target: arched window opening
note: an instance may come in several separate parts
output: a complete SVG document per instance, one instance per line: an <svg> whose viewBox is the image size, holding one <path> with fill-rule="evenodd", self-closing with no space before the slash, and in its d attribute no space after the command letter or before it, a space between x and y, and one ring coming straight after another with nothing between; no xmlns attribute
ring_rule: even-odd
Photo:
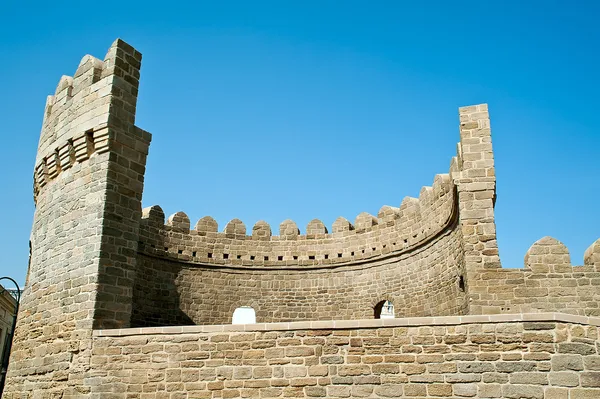
<svg viewBox="0 0 600 399"><path fill-rule="evenodd" d="M252 324L256 323L256 317L255 310L251 307L247 306L243 306L234 310L232 318L232 324Z"/></svg>
<svg viewBox="0 0 600 399"><path fill-rule="evenodd" d="M392 303L388 300L383 300L385 301L380 301L374 308L374 315L375 319L394 318L395 316L394 307Z"/></svg>

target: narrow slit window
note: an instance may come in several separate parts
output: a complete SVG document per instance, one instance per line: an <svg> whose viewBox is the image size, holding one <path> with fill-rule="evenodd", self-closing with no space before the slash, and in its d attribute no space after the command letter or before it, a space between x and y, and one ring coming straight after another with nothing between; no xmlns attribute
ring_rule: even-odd
<svg viewBox="0 0 600 399"><path fill-rule="evenodd" d="M93 135L93 131L88 131L85 133L85 137L86 149L88 157L92 155L95 151L95 147Z"/></svg>
<svg viewBox="0 0 600 399"><path fill-rule="evenodd" d="M73 142L73 141L69 139L67 142L68 148L69 163L71 166L75 164L76 160L76 156L74 147Z"/></svg>
<svg viewBox="0 0 600 399"><path fill-rule="evenodd" d="M55 151L54 156L56 167L56 169L57 173L61 173L62 169L62 167L59 154L59 150L58 147Z"/></svg>

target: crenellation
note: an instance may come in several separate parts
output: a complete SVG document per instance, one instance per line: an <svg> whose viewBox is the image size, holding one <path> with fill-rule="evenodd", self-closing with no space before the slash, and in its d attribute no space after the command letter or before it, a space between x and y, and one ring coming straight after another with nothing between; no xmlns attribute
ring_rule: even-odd
<svg viewBox="0 0 600 399"><path fill-rule="evenodd" d="M569 252L565 245L552 237L543 237L532 245L525 256L523 269L498 269L477 273L470 281L474 294L471 309L471 314L512 313L539 311L559 311L564 313L591 316L600 315L598 304L600 300L600 280L597 268L591 264L580 266L571 264Z"/></svg>
<svg viewBox="0 0 600 399"><path fill-rule="evenodd" d="M142 211L142 221L146 220L147 222L152 224L152 225L160 227L160 226L165 225L165 216L164 212L160 206L156 205L144 208Z"/></svg>
<svg viewBox="0 0 600 399"><path fill-rule="evenodd" d="M84 153L82 139L89 146L89 141L85 141L85 133L96 130L109 123L114 126L127 129L129 125L134 123L135 108L139 75L139 68L141 57L137 52L130 53L129 45L120 40L114 41L103 62L91 56L84 56L73 77L64 76L60 79L54 96L48 97L38 152L37 164L58 148L63 148L69 141L75 146L76 156L79 162L86 160L90 155ZM134 57L125 62L122 57ZM118 106L111 108L111 104L115 104L119 101ZM105 142L103 148L109 143Z"/></svg>
<svg viewBox="0 0 600 399"><path fill-rule="evenodd" d="M270 233L261 235L254 228L251 236L245 235L240 228L241 221L235 219L221 232L217 231L216 221L209 217L202 218L198 223L195 230L190 231L173 228L168 221L163 227L158 220L155 228L145 227L147 223L142 222L142 227L140 241L145 243L143 251L149 254L172 257L191 262L239 265L247 263L257 266L264 265L265 256L269 258L268 264L274 266L317 265L334 265L348 262L348 258L358 260L368 259L376 256L409 251L422 245L432 239L451 224L455 213L453 209L454 200L452 195L446 195L444 188L440 187L426 219L421 220L420 202L417 198L412 201L414 207L418 212L418 223L413 219L406 219L403 226L400 217L401 213L399 208L383 207L378 218L366 213L362 216L370 226L357 230L346 220L342 218L334 222L332 233L328 233L323 223L315 218L307 227L307 234L303 235L292 221L284 221L280 227L280 235L274 236ZM235 248L236 253L223 259L222 247ZM183 253L160 249L186 247ZM383 223L382 215L387 212L387 222ZM431 188L427 190L433 198L435 190ZM264 242L260 246L256 246L256 241ZM196 253L196 256L188 257L190 253Z"/></svg>
<svg viewBox="0 0 600 399"><path fill-rule="evenodd" d="M205 216L198 221L195 227L195 229L199 235L206 235L210 233L217 233L218 229L218 224L213 218L209 216Z"/></svg>
<svg viewBox="0 0 600 399"><path fill-rule="evenodd" d="M306 234L307 238L312 238L310 239L319 238L323 238L328 232L327 228L322 221L317 219L312 219L308 224L306 230Z"/></svg>
<svg viewBox="0 0 600 399"><path fill-rule="evenodd" d="M383 205L379 210L377 216L378 220L378 224L386 226L391 226L395 225L396 221L400 215L399 208L393 207L387 205Z"/></svg>
<svg viewBox="0 0 600 399"><path fill-rule="evenodd" d="M226 238L231 238L246 239L246 227L244 223L240 220L234 217L225 227L224 232Z"/></svg>
<svg viewBox="0 0 600 399"><path fill-rule="evenodd" d="M300 232L295 222L291 220L287 219L281 223L279 228L280 236L282 240L290 240L297 239L300 234Z"/></svg>
<svg viewBox="0 0 600 399"><path fill-rule="evenodd" d="M93 84L99 81L101 76L104 64L103 61L96 58L90 55L85 55L82 59L73 77L71 96L74 96L78 93L88 88Z"/></svg>
<svg viewBox="0 0 600 399"><path fill-rule="evenodd" d="M349 232L354 230L354 226L346 219L342 217L338 217L334 222L332 226L332 232L335 236L336 233L344 233Z"/></svg>
<svg viewBox="0 0 600 399"><path fill-rule="evenodd" d="M189 234L190 230L190 222L189 218L185 213L180 211L172 215L167 219L166 226L170 227L170 231L178 232L186 234Z"/></svg>
<svg viewBox="0 0 600 399"><path fill-rule="evenodd" d="M370 230L376 226L378 226L378 219L374 216L366 212L361 212L356 218L354 224L356 233L361 233Z"/></svg>
<svg viewBox="0 0 600 399"><path fill-rule="evenodd" d="M263 241L272 239L271 238L272 234L270 226L267 222L263 221L259 221L253 226L252 233L252 238L258 240L263 240Z"/></svg>
<svg viewBox="0 0 600 399"><path fill-rule="evenodd" d="M218 232L216 221L209 217L202 218L185 239L190 247L186 252L198 254L191 260L202 262L202 254L220 254L219 248L224 239L233 239L235 243L227 244L240 249L243 254L241 259L230 257L223 259L219 256L208 258L210 263L227 260L235 265L249 259L255 265L264 264L264 256L272 255L268 263L288 265L291 261L307 260L309 264L335 264L347 261L348 256L358 260L419 246L436 235L453 221L451 216L455 214L452 184L448 174L435 176L433 187L422 188L423 200L415 198L404 200L411 204L412 211L405 210L406 205L400 208L383 206L376 217L367 213L360 214L357 220L358 229L344 218L339 218L334 222L331 234L320 220L314 219L307 226L306 234L302 234L295 224L288 219L280 224L280 235L272 235L269 228L260 223L266 233L260 233L261 229L257 225L249 236L234 228L240 225L241 221L236 220L222 232ZM169 235L168 231L174 231L169 222L163 228L142 231L142 242L152 242L155 248L181 246L175 242L179 236ZM265 241L264 247L256 247L254 241ZM171 256L173 252L167 251L160 255ZM299 254L290 256L283 255L292 252ZM247 255L253 251L256 255ZM377 244L369 245L369 241ZM308 238L310 245L305 243Z"/></svg>
<svg viewBox="0 0 600 399"><path fill-rule="evenodd" d="M459 142L448 173L435 175L432 185L421 187L419 198L405 197L398 208L384 204L375 216L363 211L353 223L339 216L329 231L321 219L310 220L303 235L293 220L282 221L276 236L265 221L256 222L249 233L241 219L232 219L221 232L216 221L208 215L198 220L193 230L184 211L166 217L160 206L141 207L145 166L152 135L134 125L142 56L133 47L117 39L102 60L85 55L72 78L65 75L47 101L34 172L35 214L31 238L31 259L4 396L11 399L27 396L95 398L272 397L599 397L600 238L585 251L583 266L573 266L566 246L550 236L538 240L526 251L523 269L501 269L495 230L496 182L488 107L484 104L459 108Z"/></svg>
<svg viewBox="0 0 600 399"><path fill-rule="evenodd" d="M561 242L551 237L547 236L535 242L529 249L526 254L524 259L525 263L525 267L535 272L549 273L552 272L559 272L563 269L571 267L571 262L569 252L565 245Z"/></svg>
<svg viewBox="0 0 600 399"><path fill-rule="evenodd" d="M596 270L600 272L600 238L597 240L588 247L584 254L584 265L589 266L595 266Z"/></svg>

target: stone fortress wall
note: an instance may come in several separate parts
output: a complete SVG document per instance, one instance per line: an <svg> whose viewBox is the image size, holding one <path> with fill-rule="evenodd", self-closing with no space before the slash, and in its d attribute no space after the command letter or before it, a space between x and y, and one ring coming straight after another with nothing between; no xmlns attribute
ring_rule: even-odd
<svg viewBox="0 0 600 399"><path fill-rule="evenodd" d="M100 328L128 327L132 305L132 287L134 279L145 160L151 136L134 125L141 54L120 39L113 43L103 61L88 56L84 57L74 76L61 78L54 96L48 97L35 167L34 184L35 211L31 239L31 256L26 285L22 298L4 396L25 397L48 397L64 393L64 397L76 397L83 392L92 357L92 330Z"/></svg>
<svg viewBox="0 0 600 399"><path fill-rule="evenodd" d="M557 398L590 399L598 397L600 381L600 358L597 351L599 318L590 325L590 319L582 316L540 314L343 321L326 321L261 324L242 326L194 326L95 331L94 346L98 370L103 370L93 381L98 397L183 398L274 398L287 397L320 398L470 398L553 399Z"/></svg>
<svg viewBox="0 0 600 399"><path fill-rule="evenodd" d="M324 320L373 317L373 307L382 300L390 300L407 316L464 314L467 310L465 289L459 286L464 273L460 231L458 227L455 189L448 175L437 175L432 187L423 187L419 199L406 197L399 208L383 206L377 217L364 213L360 214L353 225L342 217L334 221L331 235L321 221L313 220L308 224L305 235L300 235L296 224L288 220L281 223L279 236L272 236L270 227L264 222L255 223L251 235L246 235L246 227L237 218L228 223L223 232L218 232L216 221L209 217L201 218L191 232L189 218L181 211L169 217L167 223L159 206L144 209L141 227L138 266L144 272L138 273L134 293L133 326L184 324L185 319L194 324L213 324L230 323L234 308L246 305L256 309L258 321Z"/></svg>
<svg viewBox="0 0 600 399"><path fill-rule="evenodd" d="M598 342L600 277L600 239L586 251L583 266L571 266L567 248L549 236L535 243L526 255L524 269L501 269L496 238L494 216L496 181L487 104L459 108L460 140L448 174L436 175L432 187L422 188L419 198L404 198L399 208L383 206L377 216L363 213L352 223L340 217L329 231L320 220L311 221L302 235L293 221L283 221L276 236L265 222L258 222L249 233L242 222L234 218L220 233L214 219L205 216L191 229L189 218L180 211L167 219L158 205L141 210L145 166L151 135L134 125L141 54L123 41L116 40L102 61L86 55L73 77L63 77L47 103L34 174L35 215L31 242L31 262L21 307L4 398L216 398L239 397L417 397L600 398L600 355ZM230 325L233 311L243 305L256 309L257 324ZM396 319L375 319L374 308L384 300L393 302Z"/></svg>

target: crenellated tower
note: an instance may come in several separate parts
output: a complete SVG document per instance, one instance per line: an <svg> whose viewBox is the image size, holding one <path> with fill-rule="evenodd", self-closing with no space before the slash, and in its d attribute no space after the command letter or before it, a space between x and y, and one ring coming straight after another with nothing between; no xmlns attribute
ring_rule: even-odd
<svg viewBox="0 0 600 399"><path fill-rule="evenodd" d="M45 398L54 391L73 396L85 393L83 381L90 366L92 328L126 328L130 322L132 297L145 166L151 135L134 125L142 55L119 38L112 44L103 61L88 55L83 58L73 77L64 76L60 79L55 94L47 99L34 172L34 198L36 205L31 240L31 259L27 286L23 298L11 360L6 391L33 392L43 388Z"/></svg>
<svg viewBox="0 0 600 399"><path fill-rule="evenodd" d="M116 40L103 60L85 55L74 75L61 77L54 96L48 97L34 170L34 198L36 205L30 245L30 263L3 398L101 398L346 397L466 397L517 397L523 392L540 399L546 391L568 395L570 387L590 388L591 398L600 395L597 359L600 318L600 239L585 251L583 266L572 265L567 247L551 236L540 239L526 252L524 269L501 269L494 217L496 181L487 103L459 108L460 140L448 172L436 175L431 185L421 188L418 198L406 197L394 205L383 205L376 216L362 211L352 222L341 216L329 227L315 218L302 230L289 218L275 228L260 220L249 230L241 219L232 219L221 230L213 217L204 216L193 225L184 211L166 217L160 206L141 207L146 160L151 135L134 125L142 55L124 41ZM490 371L506 372L505 385L487 383L479 374ZM234 313L250 315L243 326L233 325ZM571 371L594 370L564 377L564 353ZM541 385L522 392L518 386L535 379ZM560 392L546 389L555 382L566 381ZM509 368L520 360L527 360L527 368ZM590 362L572 360L575 354L587 355ZM462 375L484 383L466 385ZM573 324L572 333L565 334L565 323Z"/></svg>

